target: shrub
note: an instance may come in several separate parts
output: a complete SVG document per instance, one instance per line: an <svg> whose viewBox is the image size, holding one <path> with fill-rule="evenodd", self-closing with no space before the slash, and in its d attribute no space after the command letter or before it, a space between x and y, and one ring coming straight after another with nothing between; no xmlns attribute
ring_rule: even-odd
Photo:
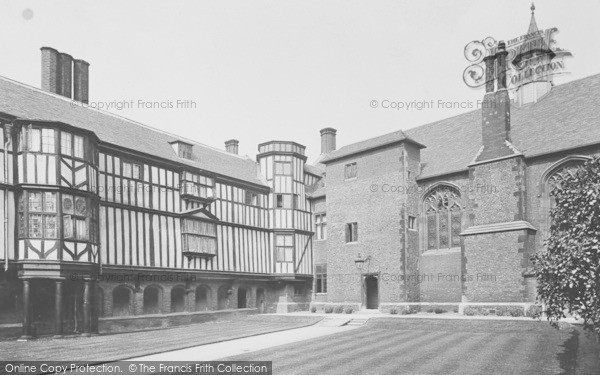
<svg viewBox="0 0 600 375"><path fill-rule="evenodd" d="M398 314L398 310L395 308L391 308L390 310L390 314L394 315Z"/></svg>
<svg viewBox="0 0 600 375"><path fill-rule="evenodd" d="M454 307L456 308L453 308L453 312L456 313L458 313L459 310L458 307Z"/></svg>
<svg viewBox="0 0 600 375"><path fill-rule="evenodd" d="M542 312L542 307L538 305L530 305L527 310L526 312L526 316L529 317L535 318L539 318Z"/></svg>
<svg viewBox="0 0 600 375"><path fill-rule="evenodd" d="M312 313L316 313L317 309L316 306L311 306L310 310Z"/></svg>
<svg viewBox="0 0 600 375"><path fill-rule="evenodd" d="M432 313L434 312L434 308L430 307L428 307L426 311L428 313Z"/></svg>
<svg viewBox="0 0 600 375"><path fill-rule="evenodd" d="M347 306L344 308L344 312L347 314L352 314L354 311L353 307L349 306Z"/></svg>
<svg viewBox="0 0 600 375"><path fill-rule="evenodd" d="M600 199L600 158L596 156L591 160L587 161L581 168L573 169L571 173L565 173L560 182L556 184L550 193L552 199L555 203L550 213L551 218L550 233L544 251L537 252L532 258L535 273L537 280L537 295L540 301L545 303L545 313L549 322L557 328L560 319L565 318L565 313L581 317L584 322L584 328L592 329L600 335L600 285L598 277L598 264L600 264L600 250L597 242L600 237L600 216L598 212L598 203Z"/></svg>
<svg viewBox="0 0 600 375"><path fill-rule="evenodd" d="M339 305L335 307L334 312L337 313L342 313L344 309L345 308L341 305Z"/></svg>
<svg viewBox="0 0 600 375"><path fill-rule="evenodd" d="M408 314L415 314L419 312L420 310L420 306L416 305L410 305L408 308Z"/></svg>
<svg viewBox="0 0 600 375"><path fill-rule="evenodd" d="M481 315L486 316L488 316L490 312L490 310L486 308L481 308L481 310L479 311Z"/></svg>
<svg viewBox="0 0 600 375"><path fill-rule="evenodd" d="M508 313L513 317L519 317L523 316L523 308L522 308L518 306L512 306L508 309Z"/></svg>
<svg viewBox="0 0 600 375"><path fill-rule="evenodd" d="M476 309L470 306L466 306L464 310L464 315L470 316L474 316L476 313L477 312Z"/></svg>
<svg viewBox="0 0 600 375"><path fill-rule="evenodd" d="M499 316L504 316L508 315L508 308L504 306L499 306L496 310L496 315Z"/></svg>
<svg viewBox="0 0 600 375"><path fill-rule="evenodd" d="M435 308L434 312L437 314L440 314L448 312L444 309L437 307L439 308Z"/></svg>
<svg viewBox="0 0 600 375"><path fill-rule="evenodd" d="M324 312L328 314L333 312L333 307L331 306L326 306L324 310L326 311Z"/></svg>
<svg viewBox="0 0 600 375"><path fill-rule="evenodd" d="M400 309L400 313L401 315L405 315L410 314L410 312L408 308L404 307Z"/></svg>

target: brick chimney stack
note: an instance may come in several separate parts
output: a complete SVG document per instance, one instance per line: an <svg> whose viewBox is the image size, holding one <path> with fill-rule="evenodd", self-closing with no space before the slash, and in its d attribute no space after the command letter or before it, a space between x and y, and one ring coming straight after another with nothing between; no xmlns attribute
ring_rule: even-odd
<svg viewBox="0 0 600 375"><path fill-rule="evenodd" d="M72 98L72 72L73 58L69 54L63 53L59 53L58 64L58 70L59 74L58 81L58 91L57 93L68 98Z"/></svg>
<svg viewBox="0 0 600 375"><path fill-rule="evenodd" d="M47 47L42 47L41 50L42 64L41 77L42 89L49 92L54 93L58 93L58 75L59 77L58 68L59 52L53 48Z"/></svg>
<svg viewBox="0 0 600 375"><path fill-rule="evenodd" d="M227 141L226 140L225 145L226 151L229 153L237 155L238 153L238 149L239 141L235 139L231 139Z"/></svg>
<svg viewBox="0 0 600 375"><path fill-rule="evenodd" d="M75 59L70 55L66 53L62 53L51 47L41 47L42 60L41 79L41 88L45 91L71 98L84 103L89 103L89 63L83 60Z"/></svg>
<svg viewBox="0 0 600 375"><path fill-rule="evenodd" d="M77 59L74 62L74 80L73 78L74 86L74 100L87 104L89 101L89 63L83 60Z"/></svg>
<svg viewBox="0 0 600 375"><path fill-rule="evenodd" d="M337 130L333 128L329 127L320 130L321 138L321 154L326 154L336 150L336 136Z"/></svg>
<svg viewBox="0 0 600 375"><path fill-rule="evenodd" d="M482 147L474 162L478 162L511 156L519 153L510 143L510 117L511 113L510 108L510 100L506 84L506 57L508 53L504 42L500 41L497 48L497 52L493 55L489 56L484 59L486 66L486 91L482 105ZM494 81L497 81L497 91L494 92ZM494 72L494 66L497 66L497 72Z"/></svg>

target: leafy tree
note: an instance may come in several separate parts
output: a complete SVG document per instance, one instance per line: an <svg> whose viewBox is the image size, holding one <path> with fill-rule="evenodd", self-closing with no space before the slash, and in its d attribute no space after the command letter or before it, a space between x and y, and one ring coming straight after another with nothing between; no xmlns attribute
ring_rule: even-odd
<svg viewBox="0 0 600 375"><path fill-rule="evenodd" d="M586 327L600 333L600 158L596 157L586 163L572 175L566 174L563 181L555 186L550 195L556 201L551 211L551 220L550 237L545 251L540 252L532 257L538 284L537 289L539 299L545 303L546 308L544 312L552 325L556 326L558 320L565 317L565 312L583 318Z"/></svg>

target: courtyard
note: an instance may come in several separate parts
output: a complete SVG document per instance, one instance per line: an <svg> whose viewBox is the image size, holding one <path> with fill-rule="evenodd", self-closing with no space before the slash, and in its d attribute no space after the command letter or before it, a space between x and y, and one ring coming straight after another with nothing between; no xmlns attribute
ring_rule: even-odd
<svg viewBox="0 0 600 375"><path fill-rule="evenodd" d="M223 360L249 361L266 360L273 361L273 374L479 374L600 374L597 344L583 332L580 326L563 323L557 331L544 322L517 320L471 320L382 318L369 319L364 326L353 330L305 341L225 358Z"/></svg>
<svg viewBox="0 0 600 375"><path fill-rule="evenodd" d="M556 330L547 323L524 318L410 316L412 317L359 313L350 315L344 314L311 314L261 315L173 328L128 333L59 339L43 338L26 342L5 341L0 343L1 360L16 361L39 360L108 363L124 360L140 363L147 361L272 361L274 374L565 374L597 375L600 371L599 346L596 340L584 332L581 325L562 322ZM160 346L155 340L160 336Z"/></svg>

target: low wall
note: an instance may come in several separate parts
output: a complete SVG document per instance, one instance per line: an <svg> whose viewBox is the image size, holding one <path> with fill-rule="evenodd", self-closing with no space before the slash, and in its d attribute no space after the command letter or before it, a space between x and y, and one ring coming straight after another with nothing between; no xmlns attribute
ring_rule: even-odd
<svg viewBox="0 0 600 375"><path fill-rule="evenodd" d="M358 312L361 308L361 303L354 303L350 302L344 303L336 303L330 302L332 303L324 302L314 302L310 304L310 312L318 312L320 313L327 312L326 309L328 306L332 311L330 312L335 312L335 309L341 306L345 309L349 307L353 309L353 312Z"/></svg>
<svg viewBox="0 0 600 375"><path fill-rule="evenodd" d="M129 332L165 328L186 325L201 323L218 320L232 320L241 318L259 313L256 308L247 308L243 309L213 311L191 312L163 314L114 317L99 318L99 334L113 333Z"/></svg>
<svg viewBox="0 0 600 375"><path fill-rule="evenodd" d="M0 340L7 340L16 338L20 337L23 331L21 323L16 323L12 324L0 324Z"/></svg>

